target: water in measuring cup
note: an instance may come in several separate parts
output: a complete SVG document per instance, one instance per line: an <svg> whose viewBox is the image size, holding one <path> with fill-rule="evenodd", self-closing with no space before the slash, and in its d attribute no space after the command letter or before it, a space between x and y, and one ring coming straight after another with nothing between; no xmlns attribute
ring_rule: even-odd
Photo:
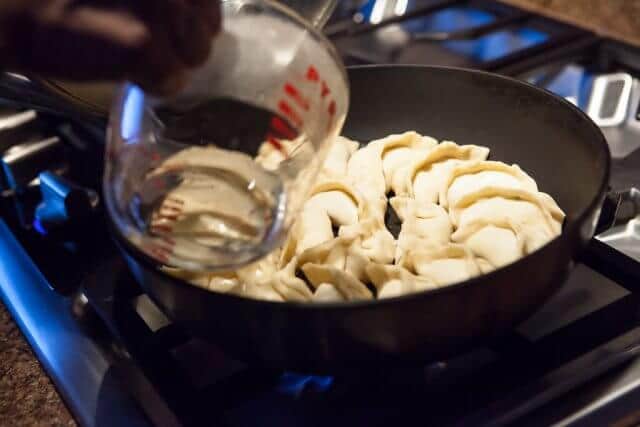
<svg viewBox="0 0 640 427"><path fill-rule="evenodd" d="M172 154L146 173L129 206L130 214L142 232L166 238L173 245L171 251L187 251L191 243L239 251L263 241L266 234L276 232L284 218L286 198L282 171L262 166L254 160L258 152L270 151L278 157L281 139L274 140L274 136L295 140L298 134L286 119L261 108L231 100L215 100L188 106L182 106L180 110L160 111L160 118L166 127L158 135L162 146L171 147ZM274 123L278 124L279 131L274 129Z"/></svg>

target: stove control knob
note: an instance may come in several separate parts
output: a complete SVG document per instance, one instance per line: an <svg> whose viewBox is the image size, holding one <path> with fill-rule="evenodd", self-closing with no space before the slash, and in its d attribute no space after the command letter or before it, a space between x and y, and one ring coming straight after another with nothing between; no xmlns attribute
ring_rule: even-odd
<svg viewBox="0 0 640 427"><path fill-rule="evenodd" d="M38 184L35 179L42 170L54 170L62 172L67 168L64 145L58 137L53 137L21 143L13 146L4 153L0 159L1 170L0 183L4 190L22 191L26 188Z"/></svg>
<svg viewBox="0 0 640 427"><path fill-rule="evenodd" d="M95 210L99 200L96 192L92 190L81 187L49 171L46 171L39 174L40 189L42 196L42 201L38 206L35 213L36 228L40 231L46 231L66 225L70 222L84 219Z"/></svg>

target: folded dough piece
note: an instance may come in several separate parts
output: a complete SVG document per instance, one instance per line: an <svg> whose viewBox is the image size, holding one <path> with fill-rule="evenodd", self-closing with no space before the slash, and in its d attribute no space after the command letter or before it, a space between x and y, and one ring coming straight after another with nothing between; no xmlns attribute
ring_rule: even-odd
<svg viewBox="0 0 640 427"><path fill-rule="evenodd" d="M366 146L360 149L353 154L348 162L347 173L351 181L369 204L373 215L383 219L386 206L386 194L390 189L399 194L404 194L406 177L411 169L415 159L421 158L430 150L437 145L437 141L430 137L420 135L412 130L401 134L391 135L385 138L369 142Z"/></svg>
<svg viewBox="0 0 640 427"><path fill-rule="evenodd" d="M347 300L355 300L372 299L373 295L369 289L360 281L351 274L335 267L321 264L307 263L302 266L302 270L305 275L314 288L318 288L321 284L326 283L333 285Z"/></svg>
<svg viewBox="0 0 640 427"><path fill-rule="evenodd" d="M337 181L321 183L313 190L310 198L304 205L297 222L293 228L289 238L293 240L286 245L295 245L294 253L298 255L308 249L333 239L334 235L333 228L346 225L357 224L360 205L360 196L345 183Z"/></svg>
<svg viewBox="0 0 640 427"><path fill-rule="evenodd" d="M167 267L162 267L162 269L165 273L188 282L199 287L216 292L225 293L242 294L241 282L237 276L236 272L221 272L213 274L209 273L192 272L190 271Z"/></svg>
<svg viewBox="0 0 640 427"><path fill-rule="evenodd" d="M353 241L352 250L365 257L372 262L385 264L392 263L395 255L396 244L393 235L386 229L385 224L376 218L367 218L355 224L341 227L337 236Z"/></svg>
<svg viewBox="0 0 640 427"><path fill-rule="evenodd" d="M395 257L396 263L402 264L403 254L417 247L430 246L438 246L447 244L450 240L453 229L448 214L445 209L438 205L433 203L423 203L422 205L416 200L412 198L403 196L397 196L390 199L390 203L396 213L402 222L401 230L398 236L397 247Z"/></svg>
<svg viewBox="0 0 640 427"><path fill-rule="evenodd" d="M318 286L313 295L312 302L331 302L344 301L345 298L338 290L334 285L327 283L323 283Z"/></svg>
<svg viewBox="0 0 640 427"><path fill-rule="evenodd" d="M295 256L284 268L274 273L271 277L270 283L272 288L286 301L297 301L301 302L311 300L313 296L312 292L304 281L296 276L296 269L298 265L298 261Z"/></svg>
<svg viewBox="0 0 640 427"><path fill-rule="evenodd" d="M460 241L464 236L468 236L472 233L466 229L470 227L477 231L479 224L493 224L500 227L507 227L514 231L523 242L524 254L531 253L561 233L564 214L550 196L540 192L536 193L522 190L487 187L466 195L458 200L454 206L450 206L449 214L453 224L458 228L452 239Z"/></svg>
<svg viewBox="0 0 640 427"><path fill-rule="evenodd" d="M427 136L422 136L414 131L411 131L401 134L392 135L374 142L383 146L381 154L382 164L386 187L386 192L392 190L397 193L403 188L406 177L416 159L420 159L430 150L437 145L437 140Z"/></svg>
<svg viewBox="0 0 640 427"><path fill-rule="evenodd" d="M343 179L347 174L347 165L351 156L358 148L359 144L357 142L341 136L338 136L328 152L323 164L317 180L318 183L339 179Z"/></svg>
<svg viewBox="0 0 640 427"><path fill-rule="evenodd" d="M481 270L472 253L463 245L450 243L442 246L434 247L422 247L406 252L403 261L402 265L418 275L425 277L433 281L436 285L441 286L464 281L480 274Z"/></svg>
<svg viewBox="0 0 640 427"><path fill-rule="evenodd" d="M449 141L444 141L432 149L421 159L414 163L405 180L405 188L401 191L396 193L402 195L407 194L422 203L439 203L439 198L440 190L454 167L464 162L486 160L489 153L489 148L473 145L465 145L461 146Z"/></svg>
<svg viewBox="0 0 640 427"><path fill-rule="evenodd" d="M254 284L246 283L241 286L242 291L237 295L255 299L260 300L270 301L277 302L283 302L286 300L270 286L262 286Z"/></svg>
<svg viewBox="0 0 640 427"><path fill-rule="evenodd" d="M477 260L480 259L484 261L479 264L483 273L509 264L517 260L525 255L525 242L522 236L517 232L517 228L508 223L500 224L494 224L489 222L479 221L462 229L457 230L452 236L452 240L458 243L462 243L473 253Z"/></svg>
<svg viewBox="0 0 640 427"><path fill-rule="evenodd" d="M210 277L210 281L206 289L208 289L216 292L225 293L239 294L242 292L240 283L237 278L231 278L216 276Z"/></svg>
<svg viewBox="0 0 640 427"><path fill-rule="evenodd" d="M469 194L487 187L497 189L501 188L510 189L519 189L531 192L538 192L538 188L536 182L517 165L508 165L504 163L495 161L479 161L475 162L465 162L454 166L439 191L439 201L440 205L446 208L450 203L455 206L459 200Z"/></svg>
<svg viewBox="0 0 640 427"><path fill-rule="evenodd" d="M276 250L267 255L261 259L255 262L236 270L235 274L243 283L249 283L264 284L268 282L270 277L277 271L277 263L279 259L279 252Z"/></svg>
<svg viewBox="0 0 640 427"><path fill-rule="evenodd" d="M213 276L207 288L208 289L215 292L226 293L254 299L281 302L285 299L274 290L270 285L264 286L252 283L244 283L238 278L228 278L216 276Z"/></svg>
<svg viewBox="0 0 640 427"><path fill-rule="evenodd" d="M382 165L382 153L384 145L378 141L373 141L355 152L350 158L347 167L347 174L350 182L352 183L367 205L368 216L377 218L383 221L387 202L386 195L386 185Z"/></svg>
<svg viewBox="0 0 640 427"><path fill-rule="evenodd" d="M367 266L366 271L369 278L377 290L377 297L381 299L398 296L430 289L435 289L437 286L433 281L425 277L417 276L413 274L403 267L395 265L384 265L372 263Z"/></svg>
<svg viewBox="0 0 640 427"><path fill-rule="evenodd" d="M380 244L370 247L367 242L363 244L363 237L356 233L349 235L343 235L306 250L299 255L298 260L299 265L310 263L328 265L350 273L356 278L361 281L366 281L367 279L365 268L372 260L372 258L393 261L388 259L389 249ZM391 242L386 243L388 246Z"/></svg>
<svg viewBox="0 0 640 427"><path fill-rule="evenodd" d="M349 246L353 243L353 239L349 239L342 237L337 237L305 250L298 256L298 262L300 266L307 263L320 263L332 266L339 269L345 269Z"/></svg>
<svg viewBox="0 0 640 427"><path fill-rule="evenodd" d="M201 273L166 267L162 267L163 271L173 276L189 282L195 285L214 292L227 293L250 298L273 301L284 301L281 295L276 292L271 285L271 278L275 271L274 255L269 255L264 259L235 271L212 273Z"/></svg>

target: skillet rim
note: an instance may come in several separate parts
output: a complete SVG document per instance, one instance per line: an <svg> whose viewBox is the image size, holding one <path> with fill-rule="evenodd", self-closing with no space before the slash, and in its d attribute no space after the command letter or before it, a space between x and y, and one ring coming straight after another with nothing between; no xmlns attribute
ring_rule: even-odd
<svg viewBox="0 0 640 427"><path fill-rule="evenodd" d="M568 234L566 225L560 234L532 253L513 262L487 273L476 276L467 280L436 288L382 299L362 300L338 302L281 302L256 299L207 290L183 280L162 272L157 268L157 264L149 257L134 247L119 234L112 223L112 219L107 215L110 224L118 241L122 245L127 255L135 259L144 269L148 269L177 286L188 286L196 292L211 294L219 298L226 298L237 303L252 304L283 310L309 310L317 313L326 311L335 312L343 310L368 309L374 306L383 305L399 304L410 299L448 292L453 292L466 287L477 285L479 281L489 280L506 269L512 268L527 258L553 244ZM585 121L594 131L605 158L605 167L604 176L598 190L593 198L578 216L573 220L571 225L572 229L583 223L590 214L598 205L607 192L610 179L611 167L611 153L607 142L600 128L593 122L589 116L573 104L552 92L516 78L491 72L460 67L411 64L374 64L345 67L348 75L350 70L377 69L422 69L435 70L439 72L449 71L480 75L490 78L503 81L532 90L549 97L560 104L568 107Z"/></svg>

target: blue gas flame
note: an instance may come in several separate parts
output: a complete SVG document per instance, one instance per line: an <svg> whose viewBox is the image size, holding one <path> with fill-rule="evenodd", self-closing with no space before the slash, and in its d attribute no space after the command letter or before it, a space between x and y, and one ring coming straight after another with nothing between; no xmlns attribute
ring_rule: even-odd
<svg viewBox="0 0 640 427"><path fill-rule="evenodd" d="M296 397L300 396L304 390L308 389L318 392L323 392L328 390L333 383L334 379L332 376L325 376L305 375L289 372L285 372L281 377L277 389L282 393Z"/></svg>
<svg viewBox="0 0 640 427"><path fill-rule="evenodd" d="M42 235L46 235L48 234L46 229L43 226L40 220L36 218L35 218L32 223L33 227L38 233Z"/></svg>

